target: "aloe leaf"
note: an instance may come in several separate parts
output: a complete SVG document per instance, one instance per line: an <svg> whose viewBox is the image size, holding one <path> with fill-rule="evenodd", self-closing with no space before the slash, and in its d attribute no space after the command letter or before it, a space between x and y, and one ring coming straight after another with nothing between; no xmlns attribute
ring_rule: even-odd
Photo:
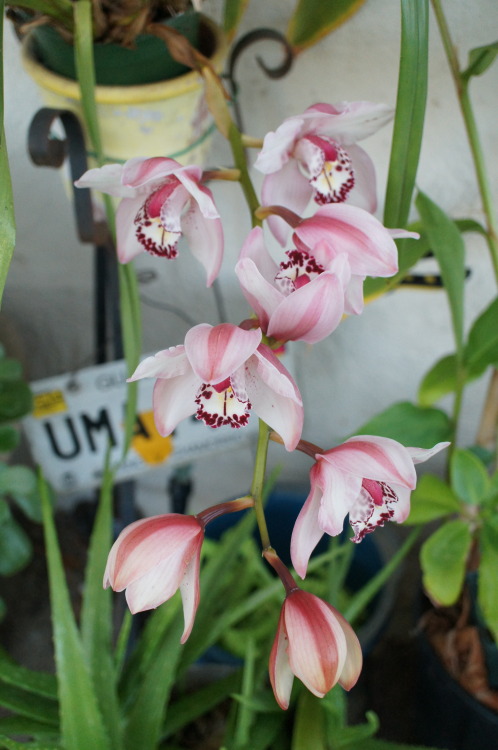
<svg viewBox="0 0 498 750"><path fill-rule="evenodd" d="M82 642L75 621L68 590L50 502L48 488L40 472L39 477L39 491L41 497L51 605L60 708L61 733L65 750L109 750L109 739L106 733L91 679L88 664L85 658Z"/></svg>
<svg viewBox="0 0 498 750"><path fill-rule="evenodd" d="M326 2L322 0L299 0L288 25L286 35L295 53L315 43L343 23L359 9L365 0L330 0Z"/></svg>
<svg viewBox="0 0 498 750"><path fill-rule="evenodd" d="M325 735L325 730L324 711L319 701L307 691L303 689L299 695L293 727L292 743L291 750L308 750L312 747L315 750L327 750L329 744Z"/></svg>
<svg viewBox="0 0 498 750"><path fill-rule="evenodd" d="M53 732L58 732L59 720L58 706L53 700L18 688L1 681L0 682L0 705L5 708L21 717L35 720L50 726Z"/></svg>
<svg viewBox="0 0 498 750"><path fill-rule="evenodd" d="M96 696L110 740L110 748L121 748L121 720L116 688L116 675L112 647L112 606L111 591L103 589L103 575L112 540L112 529L113 513L112 496L114 473L109 469L107 456L99 503L88 554L81 619L81 636L92 677Z"/></svg>
<svg viewBox="0 0 498 750"><path fill-rule="evenodd" d="M401 0L401 49L397 99L391 152L385 201L384 224L388 227L405 227L408 218L417 171L422 139L427 93L428 49L428 0Z"/></svg>
<svg viewBox="0 0 498 750"><path fill-rule="evenodd" d="M4 683L31 693L57 701L57 684L55 676L47 673L37 672L26 668L17 664L7 653L0 649L0 681Z"/></svg>

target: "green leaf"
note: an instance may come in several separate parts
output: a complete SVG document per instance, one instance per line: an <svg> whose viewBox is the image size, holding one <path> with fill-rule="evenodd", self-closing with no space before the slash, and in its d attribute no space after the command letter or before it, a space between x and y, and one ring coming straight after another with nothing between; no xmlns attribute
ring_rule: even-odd
<svg viewBox="0 0 498 750"><path fill-rule="evenodd" d="M477 319L474 323L470 331L467 344L465 348L465 362L469 370L473 373L481 375L489 365L498 365L498 299L497 297Z"/></svg>
<svg viewBox="0 0 498 750"><path fill-rule="evenodd" d="M29 468L21 465L15 465L13 466L8 466L5 471L0 474L0 493L7 493L14 496L19 495L28 495L33 494L36 490L36 478L33 471Z"/></svg>
<svg viewBox="0 0 498 750"><path fill-rule="evenodd" d="M15 449L18 445L20 440L19 431L14 427L10 425L0 425L0 453L4 453L9 452Z"/></svg>
<svg viewBox="0 0 498 750"><path fill-rule="evenodd" d="M12 421L22 417L29 413L32 409L32 395L29 386L25 383L21 381L2 381L0 384L0 422Z"/></svg>
<svg viewBox="0 0 498 750"><path fill-rule="evenodd" d="M480 557L478 581L478 602L486 623L494 638L498 643L498 586L496 586L498 565L498 519L485 519L481 528L479 537L480 547Z"/></svg>
<svg viewBox="0 0 498 750"><path fill-rule="evenodd" d="M22 380L22 368L21 364L17 359L5 357L0 357L0 381L15 381Z"/></svg>
<svg viewBox="0 0 498 750"><path fill-rule="evenodd" d="M469 50L468 67L461 74L462 79L468 80L473 76L478 76L484 73L493 63L498 53L498 41L493 43Z"/></svg>
<svg viewBox="0 0 498 750"><path fill-rule="evenodd" d="M438 750L440 749L426 746L416 746L411 744L399 743L377 739L370 739L362 741L361 745L355 745L350 747L350 750Z"/></svg>
<svg viewBox="0 0 498 750"><path fill-rule="evenodd" d="M446 441L451 438L452 432L449 418L443 411L433 408L424 408L408 402L398 402L389 407L383 412L375 416L357 430L354 434L371 434L394 439L408 446L431 448L438 442Z"/></svg>
<svg viewBox="0 0 498 750"><path fill-rule="evenodd" d="M81 618L81 635L98 703L110 741L109 748L117 750L122 747L121 728L112 641L113 635L113 624L111 590L103 588L102 579L112 541L113 507L113 498L112 494L114 475L108 466L107 455L97 512L88 553Z"/></svg>
<svg viewBox="0 0 498 750"><path fill-rule="evenodd" d="M424 194L424 193L419 192L416 201L416 205L422 221L432 250L438 262L444 285L448 296L458 358L463 355L463 330L464 288L465 270L464 265L465 251L462 237L455 223L434 203Z"/></svg>
<svg viewBox="0 0 498 750"><path fill-rule="evenodd" d="M13 518L11 518L0 524L0 575L8 576L13 575L26 566L32 556L32 547L30 539Z"/></svg>
<svg viewBox="0 0 498 750"><path fill-rule="evenodd" d="M462 590L466 566L466 562L470 549L472 538L468 524L462 520L453 520L445 523L423 543L420 556L423 578L423 584L431 599L443 606L450 606L456 602Z"/></svg>
<svg viewBox="0 0 498 750"><path fill-rule="evenodd" d="M39 721L50 727L53 732L57 732L59 719L58 712L58 707L56 703L49 699L18 688L0 680L0 705L12 712L22 717Z"/></svg>
<svg viewBox="0 0 498 750"><path fill-rule="evenodd" d="M418 395L418 399L421 406L426 407L430 406L444 396L456 390L457 386L457 362L456 355L452 354L444 357L437 362L433 366L425 375L420 385Z"/></svg>
<svg viewBox="0 0 498 750"><path fill-rule="evenodd" d="M28 750L63 750L61 746L52 742L42 741L40 742L36 741L27 743L16 741L4 736L0 736L0 748L4 748L6 750L16 750L28 747Z"/></svg>
<svg viewBox="0 0 498 750"><path fill-rule="evenodd" d="M396 108L393 136L385 201L384 224L388 227L405 227L408 218L418 165L423 131L427 93L428 39L428 0L402 0L401 5L402 18L400 62Z"/></svg>
<svg viewBox="0 0 498 750"><path fill-rule="evenodd" d="M451 458L450 469L451 484L457 496L464 502L471 505L479 505L487 494L489 485L489 478L484 465L476 455L470 451L462 449L455 449Z"/></svg>
<svg viewBox="0 0 498 750"><path fill-rule="evenodd" d="M365 0L335 0L327 2L320 0L299 0L288 25L286 36L295 53L315 43L343 23L359 9Z"/></svg>
<svg viewBox="0 0 498 750"><path fill-rule="evenodd" d="M57 685L55 676L47 673L33 671L19 665L4 651L0 648L0 680L6 684L43 697L50 698L57 702Z"/></svg>
<svg viewBox="0 0 498 750"><path fill-rule="evenodd" d="M241 20L250 0L225 0L223 28L229 42L233 39L236 33Z"/></svg>
<svg viewBox="0 0 498 750"><path fill-rule="evenodd" d="M54 741L58 734L57 730L43 722L18 716L9 716L5 717L0 717L0 736L11 735L28 735L36 740L50 740ZM27 747L32 749L33 745L30 743ZM26 743L21 746L26 748Z"/></svg>
<svg viewBox="0 0 498 750"><path fill-rule="evenodd" d="M80 637L72 610L53 518L47 485L40 474L39 489L42 505L45 542L49 582L56 664L59 690L61 734L65 750L109 750L109 739L105 730Z"/></svg>
<svg viewBox="0 0 498 750"><path fill-rule="evenodd" d="M402 239L396 241L398 248L398 273L389 278L366 278L364 285L364 295L365 301L369 301L374 298L396 287L408 276L411 269L429 250L427 240L423 233L418 240L410 238Z"/></svg>
<svg viewBox="0 0 498 750"><path fill-rule="evenodd" d="M3 120L3 110L0 125L0 305L1 302L9 268L15 245L16 230L12 189L5 137L2 126ZM0 22L0 35L3 35L2 26ZM0 8L0 12L3 18L3 12ZM0 76L2 72L0 69Z"/></svg>
<svg viewBox="0 0 498 750"><path fill-rule="evenodd" d="M416 489L411 493L411 508L409 517L404 523L407 525L424 524L442 517L457 513L461 510L459 501L448 484L442 480L437 476L430 474L424 474L418 481Z"/></svg>

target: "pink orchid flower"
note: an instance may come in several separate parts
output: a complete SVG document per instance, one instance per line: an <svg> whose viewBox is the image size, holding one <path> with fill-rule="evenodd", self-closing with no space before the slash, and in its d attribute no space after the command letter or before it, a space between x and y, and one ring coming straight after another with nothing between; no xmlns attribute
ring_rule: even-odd
<svg viewBox="0 0 498 750"><path fill-rule="evenodd" d="M288 709L293 682L295 675L316 697L323 697L338 682L348 691L356 684L362 667L362 653L358 639L348 622L334 607L314 595L295 587L287 595L281 610L276 636L270 655L269 670L271 683L277 702L282 709Z"/></svg>
<svg viewBox="0 0 498 750"><path fill-rule="evenodd" d="M432 449L405 447L396 441L388 438L366 435L351 437L340 445L323 453L315 454L316 462L310 472L311 490L296 521L291 540L291 559L297 573L304 578L311 553L325 532L334 537L342 532L344 519L347 514L354 533L353 542L359 542L376 528L391 520L400 523L406 519L410 510L410 495L416 484L415 464L423 462L448 446L448 442L437 443Z"/></svg>
<svg viewBox="0 0 498 750"><path fill-rule="evenodd" d="M301 340L314 344L330 334L340 322L344 312L344 288L350 278L350 270L346 255L342 254L331 260L326 270L317 264L312 256L295 250L287 252L288 260L277 265L270 256L265 246L262 228L256 227L250 233L243 246L235 270L245 297L257 315L259 324L264 332L278 341Z"/></svg>
<svg viewBox="0 0 498 750"><path fill-rule="evenodd" d="M263 146L254 166L265 174L262 190L262 202L266 205L283 205L301 215L312 197L319 205L347 201L373 213L376 209L376 189L375 170L369 155L355 143L374 133L392 118L393 110L385 105L362 101L358 102L344 102L334 105L321 103L311 106L301 115L287 118L277 130L266 135ZM279 242L284 246L289 230L279 218L271 217L269 223L272 231Z"/></svg>
<svg viewBox="0 0 498 750"><path fill-rule="evenodd" d="M207 324L200 324L187 331L184 345L172 347L144 360L138 367L130 380L152 377L157 377L153 395L154 416L158 431L164 436L169 435L180 421L194 414L212 428L228 425L236 429L245 426L252 410L282 437L286 449L290 451L296 447L301 435L303 420L302 400L294 380L269 348L261 343L262 333L260 329L244 330L232 324L222 324L214 327Z"/></svg>
<svg viewBox="0 0 498 750"><path fill-rule="evenodd" d="M274 206L268 209L282 216L294 229L292 237L295 249L287 253L290 259L288 273L310 262L311 257L315 262L315 272L320 273L331 268L333 263L342 256L346 257L350 273L349 282L346 287L344 311L349 314L360 314L363 308L363 283L366 277L391 277L398 271L398 253L394 238L408 237L417 239L419 234L401 229L386 229L379 220L365 210L351 205L331 204L318 209L312 217L304 219L282 207Z"/></svg>
<svg viewBox="0 0 498 750"><path fill-rule="evenodd" d="M75 183L77 187L95 188L116 197L122 198L116 213L117 237L117 252L120 263L127 263L145 250L155 256L171 259L178 257L178 241L184 234L194 256L205 268L207 275L207 286L211 285L219 272L223 256L223 233L221 221L210 190L202 184L202 168L195 166L183 166L170 158L157 157L153 158L133 158L123 165L113 164L89 170Z"/></svg>
<svg viewBox="0 0 498 750"><path fill-rule="evenodd" d="M127 603L132 613L155 608L172 597L179 588L183 604L185 625L181 641L186 642L192 629L199 601L199 571L201 546L204 538L204 524L193 516L177 514L167 514L136 521L122 531L110 551L104 577L104 588L110 586L116 591L126 590Z"/></svg>

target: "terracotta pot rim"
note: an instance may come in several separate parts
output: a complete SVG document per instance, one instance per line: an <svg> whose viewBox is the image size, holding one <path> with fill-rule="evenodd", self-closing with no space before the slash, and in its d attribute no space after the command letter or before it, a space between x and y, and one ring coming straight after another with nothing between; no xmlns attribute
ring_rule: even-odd
<svg viewBox="0 0 498 750"><path fill-rule="evenodd" d="M150 102L181 95L199 87L200 81L200 76L195 70L173 79L147 84L128 86L96 86L96 103L114 104L121 105L131 102L136 103ZM22 45L22 62L26 71L39 86L55 93L73 100L79 101L81 97L78 82L54 73L43 66L35 57L33 51L33 43L28 34ZM201 23L213 33L215 40L215 51L210 60L216 70L221 72L226 55L227 47L225 38L221 29L217 24L206 16L202 16Z"/></svg>

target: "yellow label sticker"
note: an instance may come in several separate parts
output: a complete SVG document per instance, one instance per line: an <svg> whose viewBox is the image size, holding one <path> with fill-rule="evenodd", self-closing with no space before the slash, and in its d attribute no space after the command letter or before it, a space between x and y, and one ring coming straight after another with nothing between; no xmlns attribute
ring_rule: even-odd
<svg viewBox="0 0 498 750"><path fill-rule="evenodd" d="M60 390L53 390L55 391L46 392L34 395L34 403L33 416L36 418L40 418L59 412L67 411L68 407L65 401L63 392Z"/></svg>
<svg viewBox="0 0 498 750"><path fill-rule="evenodd" d="M157 465L162 464L173 451L173 441L170 436L164 437L159 434L154 423L153 410L140 413L137 417L137 422L134 436L131 443L132 447L145 463L152 465Z"/></svg>

